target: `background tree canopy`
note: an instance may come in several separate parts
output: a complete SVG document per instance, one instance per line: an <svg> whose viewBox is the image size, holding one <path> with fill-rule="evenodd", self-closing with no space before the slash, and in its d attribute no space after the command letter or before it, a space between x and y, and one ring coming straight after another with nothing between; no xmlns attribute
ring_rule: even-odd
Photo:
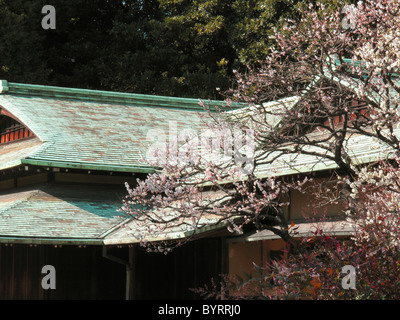
<svg viewBox="0 0 400 320"><path fill-rule="evenodd" d="M223 91L233 86L233 69L241 69L246 65L253 65L264 56L270 44L268 36L272 34L274 25L279 27L282 17L296 17L295 10L311 1L281 0L199 0L195 1L181 0L124 0L119 1L101 0L51 0L0 0L0 78L15 82L151 94L214 99L220 98L216 87ZM45 4L52 4L56 10L56 30L43 30L40 23L44 16L40 11ZM333 7L343 4L335 1L326 1Z"/></svg>

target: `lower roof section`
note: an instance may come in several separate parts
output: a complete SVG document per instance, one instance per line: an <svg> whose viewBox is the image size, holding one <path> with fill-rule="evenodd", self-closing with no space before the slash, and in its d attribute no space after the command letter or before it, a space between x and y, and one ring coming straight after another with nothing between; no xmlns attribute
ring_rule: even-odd
<svg viewBox="0 0 400 320"><path fill-rule="evenodd" d="M7 243L41 245L121 245L138 244L143 240L136 235L147 233L148 239L152 241L158 241L175 240L190 237L198 238L207 235L214 234L222 230L226 230L226 226L222 223L215 225L206 225L196 231L187 226L171 226L162 233L154 232L148 233L150 229L156 229L155 225L148 228L148 224L143 224L117 210L122 206L122 200L127 191L122 187L50 183L37 185L27 188L17 188L0 192L0 243Z"/></svg>
<svg viewBox="0 0 400 320"><path fill-rule="evenodd" d="M97 186L92 187L72 185L44 184L27 189L15 189L0 193L0 242L42 244L101 244L105 235L112 231L127 218L119 215L117 211L123 196L123 189Z"/></svg>
<svg viewBox="0 0 400 320"><path fill-rule="evenodd" d="M354 226L350 223L346 221L341 220L337 221L329 221L307 222L302 221L296 223L292 229L292 237L297 238L311 237L315 235L317 230L322 231L324 235L335 236L349 236L354 234ZM281 238L270 230L263 230L261 231L255 231L236 238L230 238L228 242L248 242L266 240L273 240Z"/></svg>
<svg viewBox="0 0 400 320"><path fill-rule="evenodd" d="M229 236L229 242L245 242L276 239L280 237L268 230L250 233L240 236L227 232L226 223L218 222L212 217L203 217L204 221L199 221L201 228L195 230L188 225L184 226L180 225L172 226L162 232L157 232L157 226L142 222L131 218L118 211L122 204L122 199L126 193L125 188L106 186L94 186L70 184L53 184L36 185L25 189L17 188L0 193L0 243L7 243L41 245L123 245L138 244L144 240L153 241L163 241L183 239L189 237L193 239L209 236ZM337 236L347 236L352 234L354 230L351 224L345 221L305 222L297 222L292 230L295 231L294 237L304 237L313 236L318 227L326 234ZM140 235L146 235L143 240Z"/></svg>

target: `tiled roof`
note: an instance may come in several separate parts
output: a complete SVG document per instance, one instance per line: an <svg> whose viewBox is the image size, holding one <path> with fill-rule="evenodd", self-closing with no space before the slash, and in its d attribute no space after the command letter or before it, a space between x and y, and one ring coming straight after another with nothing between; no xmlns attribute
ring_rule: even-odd
<svg viewBox="0 0 400 320"><path fill-rule="evenodd" d="M336 221L320 221L316 222L296 221L294 230L291 235L295 238L302 237L308 237L315 236L317 230L321 230L325 235L336 236L347 236L355 234L355 227L353 223L341 220ZM242 236L228 239L228 241L232 243L237 242L247 242L264 240L268 240L279 239L280 237L269 230L262 230L248 233Z"/></svg>
<svg viewBox="0 0 400 320"><path fill-rule="evenodd" d="M203 129L204 125L197 100L106 92L98 91L16 84L0 81L0 106L15 116L34 133L36 137L0 146L0 170L22 164L33 164L62 167L131 172L149 172L153 169L140 161L140 154L145 154L149 145L148 134L154 130L159 130L168 135L171 122L177 125L178 132L181 128ZM65 186L43 186L11 193L0 193L0 241L9 241L29 243L78 243L109 244L138 242L129 233L117 226L123 221L116 217L117 208L121 206L120 196L105 189L81 190ZM334 162L302 154L286 154L270 164L258 165L255 174L260 177L286 175L338 168ZM352 135L348 140L345 147L355 164L364 163L387 157L390 151L388 147L369 137ZM253 110L249 108L229 114L246 121ZM177 238L186 236L191 230L174 230L169 236ZM297 97L280 100L292 106L296 105ZM277 106L272 102L262 107L267 108ZM135 221L130 221L129 225L135 229ZM400 129L396 129L396 134L400 137ZM154 131L152 138L158 137ZM281 120L277 118L273 125Z"/></svg>
<svg viewBox="0 0 400 320"><path fill-rule="evenodd" d="M102 187L88 187L53 185L43 185L17 191L0 193L0 241L30 243L79 244L101 244L104 236L127 218L118 215L117 209L120 205L120 200L123 194L121 190L112 190Z"/></svg>
<svg viewBox="0 0 400 320"><path fill-rule="evenodd" d="M25 163L52 166L117 171L148 172L152 169L140 160L142 155L146 155L149 146L159 135L156 131L169 135L170 125L176 125L178 132L184 128L197 129L204 128L204 120L200 115L203 111L197 99L188 99L87 90L7 83L3 81L0 90L0 106L12 114L31 130L43 143L25 150L19 150L14 157L11 153L6 157ZM6 150L0 150L0 158L4 155Z"/></svg>
<svg viewBox="0 0 400 320"><path fill-rule="evenodd" d="M37 138L29 138L29 139L17 141L8 144L0 145L0 170L10 168L21 164L21 159L27 158L29 155L31 153L38 149L43 143Z"/></svg>
<svg viewBox="0 0 400 320"><path fill-rule="evenodd" d="M140 243L141 239L137 235L150 232L148 226L139 223L134 219L117 210L122 204L121 200L126 192L120 188L113 188L100 186L92 187L73 185L51 184L45 184L37 186L0 193L0 243L47 244L60 245L64 244L85 245L110 245ZM169 226L165 233L151 232L147 236L154 240L179 239L194 233L193 228L186 225ZM196 233L212 231L223 227L223 223L215 226L205 226ZM123 228L126 224L130 229Z"/></svg>
<svg viewBox="0 0 400 320"><path fill-rule="evenodd" d="M244 124L251 128L254 127L254 123L258 123L261 122L271 127L271 128L277 126L283 119L283 115L289 110L295 107L301 97L297 96L291 96L291 97L279 99L280 100L266 102L261 105L247 106L242 108L236 109L231 110L225 113L226 118L231 121L239 121Z"/></svg>
<svg viewBox="0 0 400 320"><path fill-rule="evenodd" d="M273 152L266 158L265 163L268 159L275 159L271 163L258 164L255 170L255 175L261 178L275 176L284 176L293 174L306 173L328 170L334 170L340 168L335 161L325 158L307 154L288 153L282 155L276 159L278 152ZM362 135L353 135L348 138L344 144L344 148L351 159L354 166L360 165L390 158L394 155L394 150L389 146L375 138ZM327 151L316 146L305 146L303 150L310 152L314 151L320 154L326 154L334 156ZM394 134L400 138L400 128L394 130ZM290 149L290 144L287 149Z"/></svg>
<svg viewBox="0 0 400 320"><path fill-rule="evenodd" d="M203 115L207 115L199 104L199 100L142 95L9 83L3 80L0 84L0 106L11 114L34 133L33 137L0 145L0 171L23 164L43 165L57 167L129 172L150 172L154 169L141 161L141 155L146 155L149 146L164 133L167 139L169 134L176 134L185 128L201 130L205 128ZM0 192L0 242L48 244L108 244L137 242L139 241L118 227L128 217L117 217L117 210L122 204L121 197L126 194L126 190L121 190L119 195L108 188L59 185L36 185L31 188ZM175 236L182 237L186 230L174 230ZM131 227L136 224L130 221ZM212 102L217 105L221 102Z"/></svg>

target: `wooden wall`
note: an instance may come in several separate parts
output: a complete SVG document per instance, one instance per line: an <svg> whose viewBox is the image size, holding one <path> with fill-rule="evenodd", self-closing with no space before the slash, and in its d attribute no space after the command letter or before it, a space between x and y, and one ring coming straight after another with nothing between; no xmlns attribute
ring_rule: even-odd
<svg viewBox="0 0 400 320"><path fill-rule="evenodd" d="M190 289L202 287L211 283L211 278L218 280L221 274L227 272L224 257L224 238L209 238L192 242L184 245L178 248L172 253L165 255L161 253L149 253L142 250L137 250L135 254L136 267L133 285L134 295L136 299L149 299L153 300L176 299L196 299L201 298L194 293Z"/></svg>
<svg viewBox="0 0 400 320"><path fill-rule="evenodd" d="M229 252L229 270L228 274L231 281L235 281L239 278L246 279L247 275L251 275L252 278L259 278L260 276L253 265L255 264L259 267L265 268L273 259L281 259L287 257L285 242L281 239L274 240L266 240L246 242L232 242L228 244ZM254 282L237 291L231 291L230 294L235 295L245 296L249 298L259 295L273 294L273 291L260 291L258 282Z"/></svg>
<svg viewBox="0 0 400 320"><path fill-rule="evenodd" d="M256 274L253 263L263 267L273 259L277 258L284 255L283 250L286 250L285 242L279 238L275 240L266 240L247 242L235 242L229 243L229 273L232 277L236 275L243 277L244 273L251 274L256 277Z"/></svg>
<svg viewBox="0 0 400 320"><path fill-rule="evenodd" d="M80 248L76 246L67 246L57 247L46 245L31 246L27 245L9 245L1 244L0 249L0 300L12 300L73 299L125 299L125 267L121 265L103 258L101 246L89 246ZM41 272L44 265L54 265L56 272L56 289L43 289L41 283L44 276Z"/></svg>
<svg viewBox="0 0 400 320"><path fill-rule="evenodd" d="M102 257L102 246L89 246L80 248L73 245L57 247L50 245L42 245L34 246L17 244L11 245L0 244L0 300L66 300L70 299L79 300L88 300L103 299L110 300L125 300L126 272L125 266ZM211 278L217 279L220 274L224 272L221 251L222 238L210 238L196 241L186 244L167 255L159 253L149 253L139 249L135 248L135 261L131 286L131 299L190 299L199 298L189 289L201 287L211 282ZM43 289L41 283L44 276L41 272L43 265L51 265L55 267L56 273L56 289ZM111 254L125 260L129 260L128 247L110 249Z"/></svg>
<svg viewBox="0 0 400 320"><path fill-rule="evenodd" d="M316 178L311 182L307 182L304 186L305 193L295 190L291 190L291 199L289 220L311 220L315 218L339 217L344 215L344 204L339 202L335 203L328 203L325 199L330 198L338 197L338 192L341 190L336 190L335 187L336 181L324 178ZM322 197L318 198L313 193L318 193Z"/></svg>

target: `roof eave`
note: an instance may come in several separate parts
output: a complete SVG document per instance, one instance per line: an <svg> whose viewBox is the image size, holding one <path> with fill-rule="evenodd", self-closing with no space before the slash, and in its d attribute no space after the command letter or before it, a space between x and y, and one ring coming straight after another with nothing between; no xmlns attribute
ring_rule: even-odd
<svg viewBox="0 0 400 320"><path fill-rule="evenodd" d="M71 169L91 170L98 171L124 172L131 173L153 173L157 170L153 167L149 167L114 165L108 165L89 163L79 163L58 161L35 159L26 158L21 160L21 164L30 165L40 166L45 167L51 167Z"/></svg>
<svg viewBox="0 0 400 320"><path fill-rule="evenodd" d="M0 236L0 243L7 244L14 244L37 245L103 245L103 239L79 238L59 238L37 237L28 237L6 236Z"/></svg>

